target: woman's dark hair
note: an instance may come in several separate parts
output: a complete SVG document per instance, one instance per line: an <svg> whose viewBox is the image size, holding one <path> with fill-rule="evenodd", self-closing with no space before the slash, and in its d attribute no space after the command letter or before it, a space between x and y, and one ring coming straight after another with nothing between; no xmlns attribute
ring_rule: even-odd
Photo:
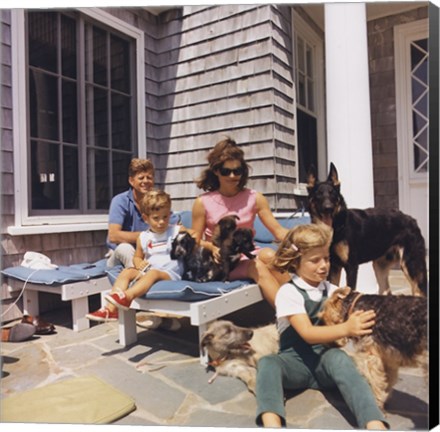
<svg viewBox="0 0 440 432"><path fill-rule="evenodd" d="M209 165L202 173L199 179L196 180L196 183L199 188L208 191L213 191L218 190L219 186L220 186L218 178L215 172L221 168L226 161L235 160L240 161L243 170L238 187L241 191L246 186L249 175L249 167L244 158L244 152L236 143L233 139L227 137L226 139L219 141L209 153L207 157Z"/></svg>

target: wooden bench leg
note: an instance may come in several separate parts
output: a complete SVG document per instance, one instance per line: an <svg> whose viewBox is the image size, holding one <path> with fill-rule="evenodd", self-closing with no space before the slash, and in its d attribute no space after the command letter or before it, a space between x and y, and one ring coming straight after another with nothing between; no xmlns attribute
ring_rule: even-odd
<svg viewBox="0 0 440 432"><path fill-rule="evenodd" d="M78 332L84 330L88 329L90 326L90 321L84 316L89 312L88 301L88 297L81 297L83 298L73 299L71 305L72 309L72 314L73 330Z"/></svg>
<svg viewBox="0 0 440 432"><path fill-rule="evenodd" d="M208 326L208 323L204 324L200 324L198 327L198 339L200 358L200 362L202 366L207 366L208 364L208 356L207 352L203 349L201 347L201 341L203 333L207 330Z"/></svg>
<svg viewBox="0 0 440 432"><path fill-rule="evenodd" d="M38 291L28 290L25 289L23 293L23 309L24 315L38 316L39 314L39 300Z"/></svg>
<svg viewBox="0 0 440 432"><path fill-rule="evenodd" d="M137 341L136 320L136 311L132 309L128 311L119 310L119 343L124 346L126 346L134 343Z"/></svg>

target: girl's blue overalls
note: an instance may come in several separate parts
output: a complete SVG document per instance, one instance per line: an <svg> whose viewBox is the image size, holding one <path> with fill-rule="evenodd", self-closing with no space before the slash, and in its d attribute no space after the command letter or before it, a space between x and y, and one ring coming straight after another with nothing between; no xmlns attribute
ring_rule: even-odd
<svg viewBox="0 0 440 432"><path fill-rule="evenodd" d="M265 412L271 412L279 415L285 425L284 389L323 389L338 388L349 408L355 417L360 428L364 428L369 421L380 420L386 424L383 414L378 407L370 386L361 375L350 357L343 351L337 348L328 348L321 344L311 345L305 342L292 326L291 326L280 335L280 352L275 355L266 356L259 360L258 368L256 393L257 397L257 424L261 425L261 415ZM317 325L319 320L318 313L327 296L327 292L323 293L323 298L318 302L311 300L306 290L294 285L304 298L306 311L313 325Z"/></svg>

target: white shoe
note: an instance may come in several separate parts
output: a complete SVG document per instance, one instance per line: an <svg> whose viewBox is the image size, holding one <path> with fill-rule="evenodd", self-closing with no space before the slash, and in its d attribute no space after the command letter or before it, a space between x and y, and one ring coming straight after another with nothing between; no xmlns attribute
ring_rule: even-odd
<svg viewBox="0 0 440 432"><path fill-rule="evenodd" d="M178 331L182 326L180 322L177 318L164 318L162 321L161 325L160 323L160 328L171 331Z"/></svg>
<svg viewBox="0 0 440 432"><path fill-rule="evenodd" d="M144 314L138 313L136 316L136 324L141 327L143 328L150 329L155 329L159 327L162 323L163 319L159 316L152 314Z"/></svg>

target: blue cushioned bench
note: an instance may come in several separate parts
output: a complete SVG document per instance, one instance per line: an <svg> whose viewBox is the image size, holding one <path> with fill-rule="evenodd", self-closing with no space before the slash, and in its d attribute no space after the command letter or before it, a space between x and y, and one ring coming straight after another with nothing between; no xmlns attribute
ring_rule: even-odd
<svg viewBox="0 0 440 432"><path fill-rule="evenodd" d="M133 301L129 311L119 311L119 343L124 346L135 343L137 339L136 324L136 311L148 311L181 316L189 318L191 325L198 326L199 340L207 328L209 323L226 315L263 300L259 286L250 280L244 280L229 282L220 282L198 283L183 280L181 281L161 281L154 284L146 295ZM254 239L257 246L276 248L277 246L271 234L257 217L254 226L256 233ZM310 223L309 215L295 214L275 214L280 224L287 228L302 224ZM180 212L181 222L186 227L191 229L191 211ZM108 271L109 280L113 283L122 268L114 268ZM201 351L201 363L205 364L207 360Z"/></svg>
<svg viewBox="0 0 440 432"><path fill-rule="evenodd" d="M23 290L23 313L35 316L39 315L39 303L38 292L45 292L60 295L62 301L71 301L73 330L78 331L90 328L90 321L84 317L89 312L88 303L88 296L95 294L99 294L112 288L107 273L106 258L93 263L86 263L67 266L60 266L56 269L41 269L37 270L21 266L7 268L2 270L2 274L10 279L9 285L13 291Z"/></svg>

